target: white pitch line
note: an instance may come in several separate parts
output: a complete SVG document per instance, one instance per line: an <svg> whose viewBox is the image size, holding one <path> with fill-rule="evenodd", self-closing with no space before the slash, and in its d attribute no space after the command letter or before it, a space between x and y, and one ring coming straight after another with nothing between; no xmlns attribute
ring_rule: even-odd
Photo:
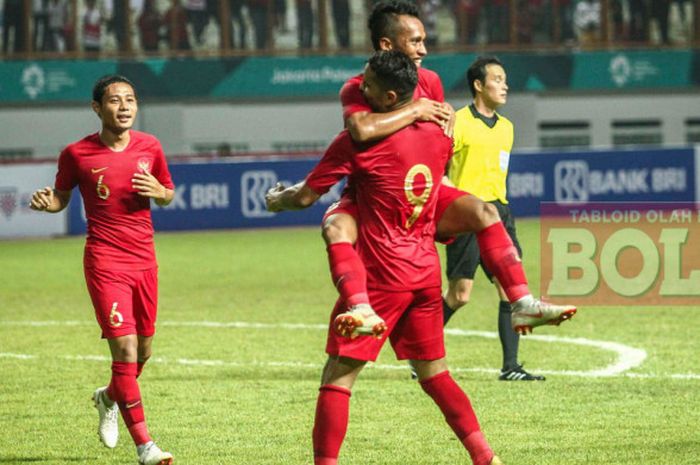
<svg viewBox="0 0 700 465"><path fill-rule="evenodd" d="M625 373L641 365L647 356L646 351L615 342L546 335L529 335L526 339L552 343L561 343L592 347L612 352L616 355L616 361L602 368L586 371L574 371L538 370L544 374L563 375L581 377L604 377L625 376L633 378L647 378L700 379L700 375L692 373L668 375ZM292 329L327 330L327 325L323 324L260 323L242 322L186 321L162 321L159 326L249 329ZM198 366L256 366L298 368L319 368L321 365L295 362L232 362L220 360L194 360L182 358L173 360L162 358L156 358L159 362ZM92 326L95 322L71 320L47 320L43 321L0 321L0 325L44 327L49 326ZM453 329L445 329L447 335L466 337L480 337L494 339L499 335L493 332ZM498 370L489 368L465 368L453 367L451 371L460 372L498 373ZM92 360L103 361L109 358L101 356L63 356L68 360ZM391 370L406 370L404 365L370 364L376 369ZM24 354L0 353L0 358L39 358L34 355Z"/></svg>

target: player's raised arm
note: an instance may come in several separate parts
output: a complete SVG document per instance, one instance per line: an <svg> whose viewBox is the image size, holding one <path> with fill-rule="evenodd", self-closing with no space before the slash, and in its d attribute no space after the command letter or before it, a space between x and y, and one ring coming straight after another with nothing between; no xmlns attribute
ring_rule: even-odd
<svg viewBox="0 0 700 465"><path fill-rule="evenodd" d="M454 124L454 109L448 104L425 98L421 98L395 111L382 113L365 111L353 113L346 120L346 126L353 139L358 142L368 142L382 139L417 121L429 121L434 122L444 128L450 125L450 131Z"/></svg>
<svg viewBox="0 0 700 465"><path fill-rule="evenodd" d="M297 210L309 207L317 201L320 195L310 188L304 180L292 186L286 187L281 183L278 183L268 191L265 197L268 211L277 212L288 210Z"/></svg>
<svg viewBox="0 0 700 465"><path fill-rule="evenodd" d="M31 210L44 211L51 213L56 213L61 211L66 208L70 200L71 195L71 191L64 191L56 190L48 186L37 190L32 195L30 206Z"/></svg>

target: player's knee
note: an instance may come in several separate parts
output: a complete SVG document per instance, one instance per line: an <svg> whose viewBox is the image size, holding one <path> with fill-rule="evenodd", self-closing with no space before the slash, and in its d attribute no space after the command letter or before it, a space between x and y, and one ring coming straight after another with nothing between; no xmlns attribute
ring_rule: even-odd
<svg viewBox="0 0 700 465"><path fill-rule="evenodd" d="M333 215L324 222L322 230L322 235L327 245L343 242L355 243L357 236L357 227L353 218L349 215Z"/></svg>
<svg viewBox="0 0 700 465"><path fill-rule="evenodd" d="M454 311L468 304L470 299L470 293L468 290L455 288L449 291L445 297L448 304Z"/></svg>
<svg viewBox="0 0 700 465"><path fill-rule="evenodd" d="M112 349L113 360L118 361L133 362L137 361L138 357L138 353L137 348L130 345L122 345Z"/></svg>
<svg viewBox="0 0 700 465"><path fill-rule="evenodd" d="M481 228L482 229L492 225L500 221L500 217L497 209L492 203L482 202L478 208L477 215Z"/></svg>

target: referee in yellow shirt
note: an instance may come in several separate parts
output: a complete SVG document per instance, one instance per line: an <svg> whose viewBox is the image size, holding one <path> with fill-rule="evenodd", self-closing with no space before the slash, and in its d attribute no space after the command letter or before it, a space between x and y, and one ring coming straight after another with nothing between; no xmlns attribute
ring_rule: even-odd
<svg viewBox="0 0 700 465"><path fill-rule="evenodd" d="M509 120L496 112L497 108L506 103L508 89L505 70L501 62L496 57L480 57L469 68L467 74L468 83L473 97L473 102L456 113L453 156L449 166L448 177L457 188L468 192L496 206L504 225L520 255L522 251L517 239L515 227L506 196L506 180L513 141L514 127ZM481 262L479 249L475 235L471 233L459 237L447 247L447 276L450 284L444 296L444 323L447 323L456 310L468 303L471 294L475 273L480 264L489 279L496 285L500 298L498 317L498 329L503 352L503 364L499 380L545 380L543 376L533 375L525 371L518 361L519 336L511 327L511 306L501 287Z"/></svg>

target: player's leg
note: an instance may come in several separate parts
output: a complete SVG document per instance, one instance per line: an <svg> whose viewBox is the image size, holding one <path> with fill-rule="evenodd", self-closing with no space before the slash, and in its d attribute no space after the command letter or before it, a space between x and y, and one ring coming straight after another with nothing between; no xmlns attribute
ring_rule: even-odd
<svg viewBox="0 0 700 465"><path fill-rule="evenodd" d="M500 219L498 211L494 205L484 202L469 194L456 195L461 191L442 185L438 192L450 201L439 201L440 210L436 212L438 220L438 237L443 238L450 234L457 234L469 232L475 232L480 251L481 260L489 269L502 286L513 309L512 326L518 333L525 334L535 327L547 324L557 325L573 316L577 309L570 305L552 305L533 298L529 290L525 273L518 252Z"/></svg>
<svg viewBox="0 0 700 465"><path fill-rule="evenodd" d="M468 451L474 464L480 465L498 464L494 459L494 455L480 430L479 424L469 399L450 375L445 360L443 321L441 307L440 288L429 288L416 291L410 305L393 329L390 339L398 359L410 359L416 370L421 387L434 401L443 413L447 422Z"/></svg>
<svg viewBox="0 0 700 465"><path fill-rule="evenodd" d="M365 266L355 250L354 245L357 239L357 208L351 196L345 194L339 202L331 206L324 215L322 235L326 243L332 280L338 291L341 299L347 303L348 308L336 325L339 331L347 337L352 337L358 334L380 336L385 329L383 322L376 314L370 304L367 289L367 279Z"/></svg>
<svg viewBox="0 0 700 465"><path fill-rule="evenodd" d="M518 361L519 342L520 336L513 328L512 321L512 309L505 292L497 280L493 277L486 267L484 271L488 278L493 281L499 294L498 325L499 339L502 347L503 363L499 379L505 381L542 381L546 379L542 376L531 374L524 370L522 366ZM496 201L495 205L499 211L499 215L517 251L520 258L522 258L522 249L519 243L514 218L508 206Z"/></svg>
<svg viewBox="0 0 700 465"><path fill-rule="evenodd" d="M155 331L158 304L157 300L158 292L158 279L157 268L150 269L133 273L134 284L133 305L137 334L136 341L137 347L134 361L135 375L133 380L138 390L137 379L143 369L145 363L152 354L152 342ZM162 451L149 436L136 436L132 434L139 458L139 463L146 465L168 465L172 463L174 457L168 452ZM144 415L142 429L147 432L146 424ZM126 423L126 417L122 414Z"/></svg>
<svg viewBox="0 0 700 465"><path fill-rule="evenodd" d="M501 461L493 452L480 428L479 423L468 396L455 381L448 370L445 360L441 358L433 361L413 360L421 387L433 400L440 409L444 416L446 421L468 452L474 465L500 465Z"/></svg>
<svg viewBox="0 0 700 465"><path fill-rule="evenodd" d="M457 310L469 302L473 285L473 280L480 261L476 236L472 232L458 236L446 246L446 275L448 279L448 287L443 297L443 321L445 325Z"/></svg>

